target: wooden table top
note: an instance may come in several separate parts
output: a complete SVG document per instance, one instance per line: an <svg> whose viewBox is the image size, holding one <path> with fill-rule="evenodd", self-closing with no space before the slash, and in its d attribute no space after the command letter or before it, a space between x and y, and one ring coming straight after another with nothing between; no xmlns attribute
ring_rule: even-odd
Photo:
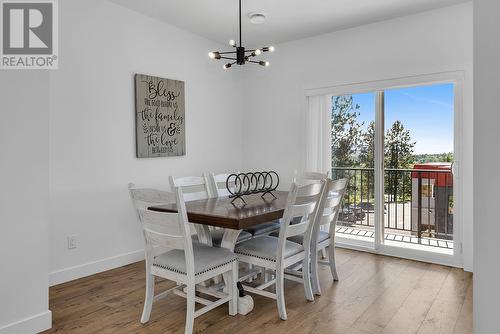
<svg viewBox="0 0 500 334"><path fill-rule="evenodd" d="M219 227L239 230L263 223L275 220L282 218L286 203L288 192L284 191L275 191L274 194L277 198L275 199L269 194L262 198L260 194L244 196L244 200L248 204L244 205L242 201L238 199L232 204L232 198L224 197L192 201L186 202L186 209L189 222ZM153 211L164 212L177 212L176 204L166 204L147 208Z"/></svg>

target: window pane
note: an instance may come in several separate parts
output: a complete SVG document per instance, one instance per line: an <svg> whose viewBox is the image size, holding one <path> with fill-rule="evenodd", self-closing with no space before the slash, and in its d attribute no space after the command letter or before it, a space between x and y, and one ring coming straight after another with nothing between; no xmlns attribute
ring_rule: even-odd
<svg viewBox="0 0 500 334"><path fill-rule="evenodd" d="M375 93L370 93L338 96L332 96L332 178L348 178L349 182L337 223L338 227L337 232L339 236L358 239L363 238L373 243L374 229L374 131L375 107Z"/></svg>
<svg viewBox="0 0 500 334"><path fill-rule="evenodd" d="M438 84L414 87L385 90L385 140L384 144L385 182L385 220L386 234L402 235L403 239L441 248L453 249L453 178L452 174L453 148L454 84Z"/></svg>

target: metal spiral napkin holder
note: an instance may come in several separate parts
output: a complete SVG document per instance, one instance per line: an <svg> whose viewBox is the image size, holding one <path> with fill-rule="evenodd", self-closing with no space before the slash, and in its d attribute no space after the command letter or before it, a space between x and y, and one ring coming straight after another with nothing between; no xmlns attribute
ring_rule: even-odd
<svg viewBox="0 0 500 334"><path fill-rule="evenodd" d="M276 190L279 184L279 177L277 173L273 171L264 171L260 172L254 172L234 174L229 175L226 180L226 187L229 193L229 198L233 198L232 203L238 199L246 203L242 196L262 193L261 197L264 198L268 194L272 196L275 200L277 198L272 192ZM234 187L230 185L234 183Z"/></svg>

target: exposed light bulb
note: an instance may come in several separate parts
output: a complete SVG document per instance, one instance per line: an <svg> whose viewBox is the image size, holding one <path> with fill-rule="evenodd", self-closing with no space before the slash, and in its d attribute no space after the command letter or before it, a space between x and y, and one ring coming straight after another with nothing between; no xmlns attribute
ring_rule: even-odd
<svg viewBox="0 0 500 334"><path fill-rule="evenodd" d="M260 60L259 65L267 67L271 64L267 61L261 61Z"/></svg>
<svg viewBox="0 0 500 334"><path fill-rule="evenodd" d="M255 55L259 55L263 52L259 49L257 49L254 51Z"/></svg>
<svg viewBox="0 0 500 334"><path fill-rule="evenodd" d="M223 65L224 70L225 69L229 69L232 65L231 63L226 63L228 64Z"/></svg>
<svg viewBox="0 0 500 334"><path fill-rule="evenodd" d="M219 52L217 51L215 52L209 52L208 56L212 59L221 59L221 56Z"/></svg>
<svg viewBox="0 0 500 334"><path fill-rule="evenodd" d="M236 45L236 41L234 40L230 40L229 43L230 46L235 47Z"/></svg>
<svg viewBox="0 0 500 334"><path fill-rule="evenodd" d="M275 51L275 47L273 46L269 46L268 50L269 48L269 52L274 52Z"/></svg>

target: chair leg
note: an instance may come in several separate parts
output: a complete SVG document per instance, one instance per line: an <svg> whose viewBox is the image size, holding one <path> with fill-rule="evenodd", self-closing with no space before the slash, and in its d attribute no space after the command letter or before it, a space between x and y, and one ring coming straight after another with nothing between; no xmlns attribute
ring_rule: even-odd
<svg viewBox="0 0 500 334"><path fill-rule="evenodd" d="M311 263L310 254L306 251L306 255L303 261L302 270L303 277L303 281L305 296L308 301L314 301L314 297L313 292L311 285L311 278L312 280L311 273Z"/></svg>
<svg viewBox="0 0 500 334"><path fill-rule="evenodd" d="M187 292L186 290L187 297L186 299L187 301L186 322L185 327L185 334L192 334L194 326L195 301L195 285L194 283L190 283L188 284L187 285Z"/></svg>
<svg viewBox="0 0 500 334"><path fill-rule="evenodd" d="M268 268L264 268L264 282L266 283L270 281L271 279L272 281L272 275L269 270L266 269Z"/></svg>
<svg viewBox="0 0 500 334"><path fill-rule="evenodd" d="M232 270L230 276L228 280L231 285L228 290L229 295L230 293L231 299L229 302L229 315L235 316L238 312L238 299L239 295L237 287L238 277L238 262L234 261L232 266Z"/></svg>
<svg viewBox="0 0 500 334"><path fill-rule="evenodd" d="M276 296L277 304L279 315L282 320L287 320L287 316L285 304L284 293L284 272L283 268L277 268L276 273Z"/></svg>
<svg viewBox="0 0 500 334"><path fill-rule="evenodd" d="M321 248L322 259L326 259L327 257L326 250L324 247L322 250Z"/></svg>
<svg viewBox="0 0 500 334"><path fill-rule="evenodd" d="M252 283L253 281L253 276L250 276L247 280L248 283ZM253 270L253 266L254 267L252 264L248 264L248 269L249 271Z"/></svg>
<svg viewBox="0 0 500 334"><path fill-rule="evenodd" d="M155 279L154 275L151 274L149 270L146 270L146 287L145 300L142 314L141 319L141 323L147 323L149 320L152 308L153 301L154 297L154 291Z"/></svg>
<svg viewBox="0 0 500 334"><path fill-rule="evenodd" d="M319 281L318 268L318 251L313 251L311 254L311 286L312 290L315 295L321 295L321 290Z"/></svg>
<svg viewBox="0 0 500 334"><path fill-rule="evenodd" d="M259 271L254 275L254 280L256 280L257 279L259 274L261 275L261 278L264 278L264 274L266 270L266 268L264 267L259 267Z"/></svg>
<svg viewBox="0 0 500 334"><path fill-rule="evenodd" d="M335 248L333 240L332 242L331 240L328 251L329 257L329 264L332 275L334 281L338 281L339 280L337 271L336 267L335 256Z"/></svg>

